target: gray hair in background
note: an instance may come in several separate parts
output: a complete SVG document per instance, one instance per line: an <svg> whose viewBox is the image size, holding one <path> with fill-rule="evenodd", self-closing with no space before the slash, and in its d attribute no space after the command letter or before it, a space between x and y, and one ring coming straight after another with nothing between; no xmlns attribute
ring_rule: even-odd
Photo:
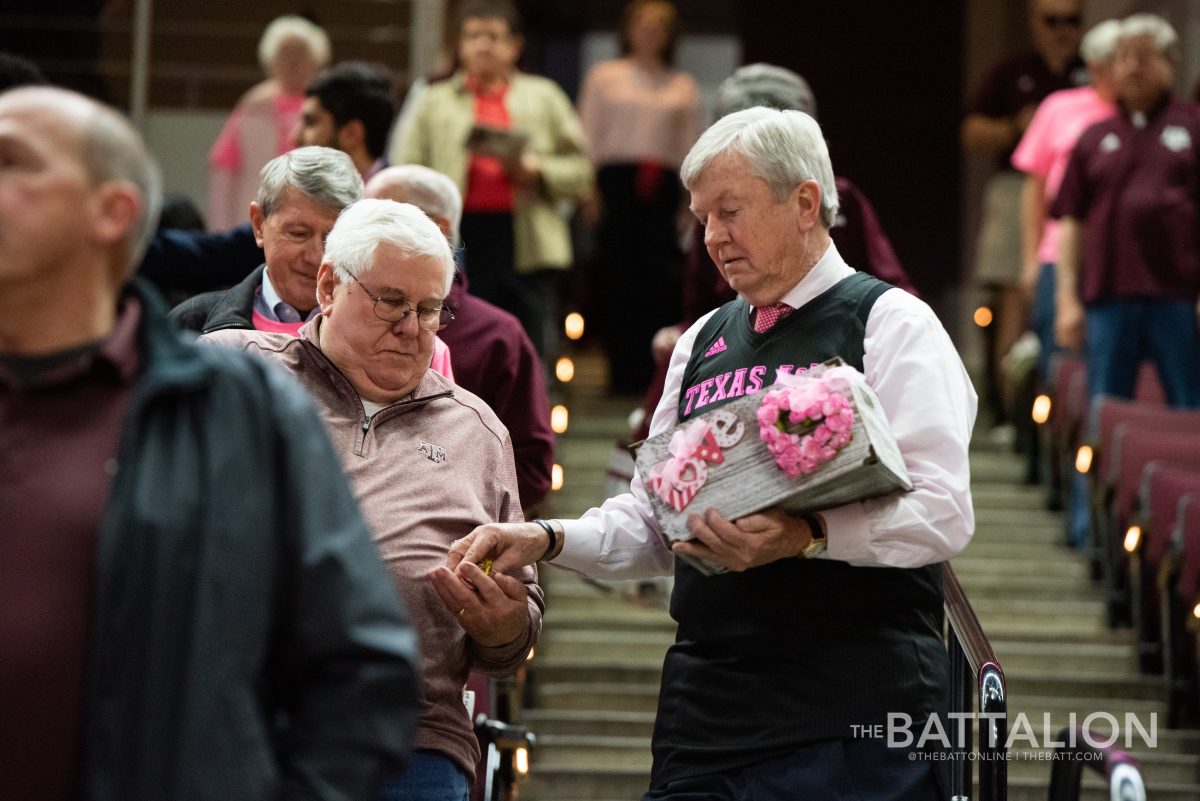
<svg viewBox="0 0 1200 801"><path fill-rule="evenodd" d="M1151 14L1134 14L1124 19L1120 24L1119 41L1144 36L1152 36L1158 50L1174 63L1178 64L1181 59L1181 53L1178 34L1172 26L1164 18Z"/></svg>
<svg viewBox="0 0 1200 801"><path fill-rule="evenodd" d="M741 156L748 162L751 172L769 185L777 202L783 202L800 183L815 180L821 191L820 223L827 229L831 228L838 209L838 198L828 149L819 126L812 117L801 111L772 109L759 106L730 114L720 119L702 134L685 159L680 170L683 185L690 191L706 167L719 156L727 154Z"/></svg>
<svg viewBox="0 0 1200 801"><path fill-rule="evenodd" d="M257 201L265 218L278 208L285 191L291 186L323 206L339 212L362 197L363 183L361 176L348 155L341 151L327 147L309 146L292 150L269 161L261 170Z"/></svg>
<svg viewBox="0 0 1200 801"><path fill-rule="evenodd" d="M82 138L82 152L83 162L92 182L97 185L110 181L128 181L136 186L142 197L142 209L130 236L127 275L131 275L140 263L156 229L162 208L162 179L158 165L147 149L140 135L122 114L98 103L93 103L93 110ZM63 91L53 89L30 91Z"/></svg>
<svg viewBox="0 0 1200 801"><path fill-rule="evenodd" d="M331 57L331 47L329 37L322 28L304 17L293 15L279 16L268 24L259 40L257 52L259 64L265 73L271 73L271 67L283 42L289 38L298 38L305 42L319 66L327 66Z"/></svg>
<svg viewBox="0 0 1200 801"><path fill-rule="evenodd" d="M1091 28L1082 38L1080 48L1080 56L1086 64L1109 63L1114 59L1118 40L1121 36L1122 23L1117 20L1106 20Z"/></svg>
<svg viewBox="0 0 1200 801"><path fill-rule="evenodd" d="M331 263L340 282L347 283L371 268L379 244L387 243L399 248L405 258L434 258L443 262L445 277L443 294L448 293L455 273L455 265L448 241L436 224L418 206L384 199L367 198L352 204L341 213L325 241L324 262Z"/></svg>
<svg viewBox="0 0 1200 801"><path fill-rule="evenodd" d="M778 109L791 109L804 112L815 119L817 115L817 107L814 95L809 85L802 76L788 69L764 63L756 63L739 68L718 87L714 108L717 118L755 106L765 106Z"/></svg>
<svg viewBox="0 0 1200 801"><path fill-rule="evenodd" d="M383 198L415 205L424 211L427 215L446 219L450 226L450 244L456 248L459 243L463 201L460 191L452 179L441 173L422 165L409 164L385 168L369 180L365 191L368 197Z"/></svg>

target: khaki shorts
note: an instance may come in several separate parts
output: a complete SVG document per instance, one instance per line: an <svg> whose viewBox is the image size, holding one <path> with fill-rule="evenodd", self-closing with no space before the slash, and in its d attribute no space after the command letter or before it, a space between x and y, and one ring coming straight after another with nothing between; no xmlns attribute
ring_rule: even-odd
<svg viewBox="0 0 1200 801"><path fill-rule="evenodd" d="M974 273L976 284L1012 286L1019 284L1021 270L1022 248L1020 213L1021 194L1025 178L1022 173L1004 172L995 175L989 180L985 192L982 221L980 229Z"/></svg>

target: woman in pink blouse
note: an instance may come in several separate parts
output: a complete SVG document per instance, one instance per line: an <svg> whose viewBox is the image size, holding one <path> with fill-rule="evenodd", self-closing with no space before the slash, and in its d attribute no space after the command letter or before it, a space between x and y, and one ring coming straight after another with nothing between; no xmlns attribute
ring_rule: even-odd
<svg viewBox="0 0 1200 801"><path fill-rule="evenodd" d="M655 330L679 318L679 274L676 220L682 198L677 169L700 133L699 91L693 77L672 67L679 19L674 6L664 0L635 0L626 8L622 30L622 58L598 64L587 73L580 96L580 115L597 172L597 193L583 209L590 222L599 226L599 272L593 287L610 366L610 390L624 395L644 392L653 373L650 345Z"/></svg>
<svg viewBox="0 0 1200 801"><path fill-rule="evenodd" d="M307 84L330 61L330 42L323 29L303 17L289 15L277 18L268 25L259 41L257 58L268 78L247 91L238 102L210 151L210 183L207 222L209 230L221 231L247 222L249 205L257 195L260 169L271 159L294 148L291 134L299 119Z"/></svg>

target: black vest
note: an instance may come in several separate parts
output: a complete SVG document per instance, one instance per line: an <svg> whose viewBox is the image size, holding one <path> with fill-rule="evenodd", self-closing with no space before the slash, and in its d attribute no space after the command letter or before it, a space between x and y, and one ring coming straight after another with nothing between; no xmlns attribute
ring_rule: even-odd
<svg viewBox="0 0 1200 801"><path fill-rule="evenodd" d="M943 706L946 696L946 659L942 639L943 603L938 566L909 569L852 566L835 560L786 559L745 572L706 577L678 559L670 612L678 624L677 640L666 656L655 732L652 788L681 777L732 769L785 753L809 742L854 737L852 727L887 722L888 712L904 712L918 722ZM698 333L681 387L678 422L768 385L781 365L794 365L797 371L837 356L862 371L865 323L876 299L891 286L863 273L854 273L759 335L750 326L750 307L739 299L720 308Z"/></svg>

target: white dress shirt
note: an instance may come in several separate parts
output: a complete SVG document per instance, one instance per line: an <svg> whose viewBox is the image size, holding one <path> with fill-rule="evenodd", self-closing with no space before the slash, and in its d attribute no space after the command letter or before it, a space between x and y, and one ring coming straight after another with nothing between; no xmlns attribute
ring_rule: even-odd
<svg viewBox="0 0 1200 801"><path fill-rule="evenodd" d="M821 556L861 566L915 567L947 560L965 548L975 528L969 480L968 445L976 416L977 396L951 340L929 306L901 289L890 289L877 299L866 322L863 365L866 381L878 394L914 486L913 491L824 510L828 550ZM660 534L640 476L635 474L630 493L611 498L574 521L562 521L565 545L553 564L589 575L613 578L642 578L673 573L673 556ZM712 313L708 313L681 335L672 355L661 400L651 420L650 437L670 429L676 422L682 378L697 335ZM780 300L797 309L853 273L831 242L823 256L808 274Z"/></svg>

